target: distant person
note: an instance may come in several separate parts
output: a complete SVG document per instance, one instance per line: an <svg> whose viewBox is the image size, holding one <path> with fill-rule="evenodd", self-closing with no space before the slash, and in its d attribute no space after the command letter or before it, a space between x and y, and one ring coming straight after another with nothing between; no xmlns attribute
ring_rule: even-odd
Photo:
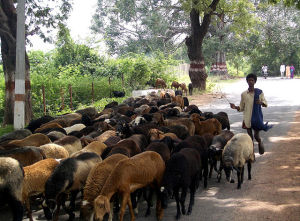
<svg viewBox="0 0 300 221"><path fill-rule="evenodd" d="M285 77L284 76L284 75L286 68L284 64L281 64L280 68L281 78Z"/></svg>
<svg viewBox="0 0 300 221"><path fill-rule="evenodd" d="M290 66L288 65L286 65L286 78L290 78Z"/></svg>
<svg viewBox="0 0 300 221"><path fill-rule="evenodd" d="M290 69L290 75L291 79L293 79L295 71L295 69L293 65L294 64L291 64Z"/></svg>
<svg viewBox="0 0 300 221"><path fill-rule="evenodd" d="M263 120L263 116L262 112L261 107L267 107L267 102L264 96L263 91L257 88L253 88L257 80L257 76L254 74L249 74L245 77L248 84L248 89L241 94L241 98L240 105L236 107L234 103L230 103L231 108L243 113L243 119L242 128L247 130L247 132L253 141L253 135L252 130L254 130L254 137L258 143L259 150L259 154L264 154L264 146L259 134L260 130L266 131L273 127L268 125L268 122L264 124Z"/></svg>
<svg viewBox="0 0 300 221"><path fill-rule="evenodd" d="M267 78L268 74L268 66L267 65L263 65L262 69L262 73L265 79Z"/></svg>

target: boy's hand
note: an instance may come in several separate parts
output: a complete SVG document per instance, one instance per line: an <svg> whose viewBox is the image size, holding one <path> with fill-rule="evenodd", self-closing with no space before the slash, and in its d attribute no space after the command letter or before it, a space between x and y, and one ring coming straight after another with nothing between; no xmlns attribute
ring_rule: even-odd
<svg viewBox="0 0 300 221"><path fill-rule="evenodd" d="M232 109L236 109L236 108L235 104L231 103L230 102L230 106Z"/></svg>
<svg viewBox="0 0 300 221"><path fill-rule="evenodd" d="M264 103L259 100L256 100L256 104L261 105Z"/></svg>

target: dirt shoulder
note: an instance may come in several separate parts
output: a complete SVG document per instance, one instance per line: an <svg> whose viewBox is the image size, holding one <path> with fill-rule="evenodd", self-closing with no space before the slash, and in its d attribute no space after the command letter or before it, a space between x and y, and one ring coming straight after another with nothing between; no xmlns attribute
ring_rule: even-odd
<svg viewBox="0 0 300 221"><path fill-rule="evenodd" d="M264 154L259 163L260 164L255 174L253 174L253 184L252 189L241 192L243 200L241 202L239 209L236 210L236 217L243 217L243 220L267 220L290 221L300 221L300 110L296 114L294 122L286 136L278 137L274 139L274 143L268 152Z"/></svg>

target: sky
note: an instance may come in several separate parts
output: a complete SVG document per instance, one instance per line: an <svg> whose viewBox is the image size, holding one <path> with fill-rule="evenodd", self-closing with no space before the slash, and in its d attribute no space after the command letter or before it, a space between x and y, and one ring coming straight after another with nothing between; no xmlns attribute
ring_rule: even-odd
<svg viewBox="0 0 300 221"><path fill-rule="evenodd" d="M89 29L91 25L92 16L94 13L96 8L97 2L97 0L73 0L73 9L67 22L67 25L70 30L70 32L72 39L76 42L84 40L87 37L92 33ZM29 39L33 42L33 47L31 47L27 46L29 50L37 50L48 51L54 48L54 45L48 44L50 43L45 44L42 40L37 37L32 37Z"/></svg>

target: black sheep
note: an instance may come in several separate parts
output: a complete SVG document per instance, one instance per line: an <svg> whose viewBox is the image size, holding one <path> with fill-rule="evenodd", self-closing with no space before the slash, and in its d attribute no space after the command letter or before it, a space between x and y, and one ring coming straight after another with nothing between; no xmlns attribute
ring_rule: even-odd
<svg viewBox="0 0 300 221"><path fill-rule="evenodd" d="M114 97L124 97L125 96L125 92L117 91L112 91Z"/></svg>
<svg viewBox="0 0 300 221"><path fill-rule="evenodd" d="M182 96L182 91L180 90L175 90L175 96L180 95Z"/></svg>
<svg viewBox="0 0 300 221"><path fill-rule="evenodd" d="M50 116L46 115L47 116L44 116L34 120L31 120L27 127L25 128L31 131L32 132L33 132L43 124L47 123L53 120L54 120L54 118Z"/></svg>
<svg viewBox="0 0 300 221"><path fill-rule="evenodd" d="M97 154L89 152L85 152L73 158L69 158L62 160L58 166L55 169L47 181L45 185L45 201L43 205L48 207L52 212L55 212L53 219L57 221L61 204L69 215L69 220L74 219L75 215L73 212L75 208L75 201L77 193L83 188L87 178L89 172L95 164L101 161L101 160ZM71 196L69 209L65 208L64 202L67 196L68 192L70 192Z"/></svg>
<svg viewBox="0 0 300 221"><path fill-rule="evenodd" d="M192 83L189 83L188 85L189 95L192 95L193 93L193 87Z"/></svg>
<svg viewBox="0 0 300 221"><path fill-rule="evenodd" d="M205 189L207 186L208 168L209 153L204 138L204 143L200 142L197 142L189 137L187 139L181 142L175 147L174 152L178 152L183 149L185 148L189 148L196 149L198 152L201 158L202 165L201 174L200 178L204 177L204 185ZM192 136L190 137L194 137L196 136ZM190 139L192 140L187 140Z"/></svg>
<svg viewBox="0 0 300 221"><path fill-rule="evenodd" d="M118 102L114 101L112 101L112 102L106 105L105 105L104 109L111 108L118 106Z"/></svg>
<svg viewBox="0 0 300 221"><path fill-rule="evenodd" d="M170 132L176 134L178 138L182 139L183 140L190 135L189 134L187 127L183 125L173 125L171 126L166 126L168 127L164 126L158 128L158 129L163 132L166 133Z"/></svg>
<svg viewBox="0 0 300 221"><path fill-rule="evenodd" d="M181 217L181 213L184 214L190 215L192 211L192 207L194 203L194 198L195 192L199 185L199 180L201 165L201 159L199 154L197 150L190 148L184 148L179 152L173 154L167 163L161 187L161 194L162 208L166 209L168 202L168 198L174 194L177 206L177 210L176 219L179 219ZM188 188L190 191L190 200L188 210L186 214L185 206L185 199L188 192ZM181 197L179 197L179 191L181 188Z"/></svg>

